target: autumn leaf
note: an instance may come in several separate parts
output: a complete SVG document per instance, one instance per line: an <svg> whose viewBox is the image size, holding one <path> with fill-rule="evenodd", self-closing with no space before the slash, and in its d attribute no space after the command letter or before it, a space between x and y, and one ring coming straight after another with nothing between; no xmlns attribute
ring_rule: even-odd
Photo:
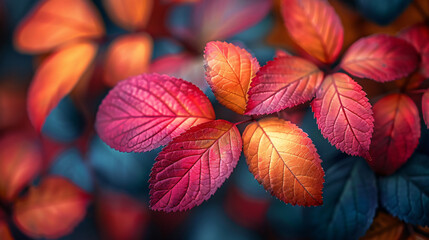
<svg viewBox="0 0 429 240"><path fill-rule="evenodd" d="M311 104L318 126L321 131L323 136L328 139L330 143L340 150L350 155L367 156L371 140L374 124L371 107L361 86L348 76L342 73L335 73L326 77L316 94L316 97Z"/></svg>
<svg viewBox="0 0 429 240"><path fill-rule="evenodd" d="M266 118L255 122L253 122L247 126L243 134L243 149L250 171L263 186L275 196L286 203L294 205L313 206L322 204L322 191L324 180L324 172L321 166L321 161L311 140L302 130L292 123L276 118Z"/></svg>
<svg viewBox="0 0 429 240"><path fill-rule="evenodd" d="M215 192L231 174L237 163L241 153L242 142L239 131L235 125L224 120L217 120L202 124L192 128L176 138L164 148L157 158L152 170L150 177L150 207L155 210L171 211L186 210L199 205L204 201L210 198Z"/></svg>
<svg viewBox="0 0 429 240"><path fill-rule="evenodd" d="M297 57L288 56L276 58L261 68L254 79L252 80L249 92L249 98L246 113L250 115L257 114L268 114L292 107L310 100L314 97L316 91L323 79L323 72L319 70L317 66L307 60Z"/></svg>
<svg viewBox="0 0 429 240"><path fill-rule="evenodd" d="M3 136L0 140L0 198L9 202L13 201L23 189L25 187L35 178L41 169L42 161L42 156L40 150L27 134L21 133L11 133Z"/></svg>
<svg viewBox="0 0 429 240"><path fill-rule="evenodd" d="M256 59L249 53L245 50L226 42L209 42L206 46L205 51L206 79L219 102L237 113L241 114L245 113L248 97L247 93L252 79L254 77L260 66Z"/></svg>
<svg viewBox="0 0 429 240"><path fill-rule="evenodd" d="M428 129L429 129L429 89L427 89L423 95L422 100L422 108L423 118Z"/></svg>
<svg viewBox="0 0 429 240"><path fill-rule="evenodd" d="M125 35L124 35L114 40L109 47L108 51L107 51L104 69L104 82L109 86L113 87L118 82L127 78L133 76L147 72L152 54L152 40L149 35L142 33Z"/></svg>
<svg viewBox="0 0 429 240"><path fill-rule="evenodd" d="M90 199L88 194L69 181L63 178L54 176L50 176L43 179L39 186L30 188L29 193L16 201L13 207L13 220L20 230L32 237L37 238L58 238L70 233L73 229L84 217L86 213L86 207Z"/></svg>
<svg viewBox="0 0 429 240"><path fill-rule="evenodd" d="M110 17L116 24L130 31L137 30L141 29L145 27L150 17L153 5L153 0L102 0Z"/></svg>
<svg viewBox="0 0 429 240"><path fill-rule="evenodd" d="M149 151L158 147L166 144L179 135L187 130L191 127L214 119L215 116L213 108L208 98L194 85L181 79L170 77L165 75L153 74L143 74L120 82L110 91L101 104L98 111L96 119L96 130L101 139L114 149L121 151L132 152L130 151L140 152Z"/></svg>
<svg viewBox="0 0 429 240"><path fill-rule="evenodd" d="M370 154L372 158L370 164L377 173L388 175L394 172L405 163L415 150L419 142L420 134L420 119L417 107L411 98L403 94L392 94L384 97L375 104L373 109L374 113L375 124L374 131L370 148Z"/></svg>
<svg viewBox="0 0 429 240"><path fill-rule="evenodd" d="M92 2L87 0L41 0L32 13L23 20L17 28L14 35L14 45L20 51L28 53L39 53L49 51L66 43L80 39L94 39L99 38L105 34L105 32L100 16Z"/></svg>
<svg viewBox="0 0 429 240"><path fill-rule="evenodd" d="M335 61L339 54L343 45L344 31L340 20L334 9L329 5L328 1L320 0L282 0L282 7L281 9L284 22L289 34L296 44L297 44L309 54L324 63L331 63Z"/></svg>
<svg viewBox="0 0 429 240"><path fill-rule="evenodd" d="M397 240L401 239L401 237L404 231L404 224L398 219L386 213L380 211L375 218L371 226L365 235L360 239L363 240Z"/></svg>
<svg viewBox="0 0 429 240"><path fill-rule="evenodd" d="M380 82L385 82L395 80L408 75L415 70L419 63L419 58L418 54L411 44L402 39L391 36L381 34L377 34L368 37L362 38L355 42L347 51L344 56L340 65L342 69L360 78L368 78Z"/></svg>
<svg viewBox="0 0 429 240"><path fill-rule="evenodd" d="M51 55L42 63L38 69L30 86L27 101L28 114L31 121L36 130L40 132L45 121L50 112L57 106L61 99L69 93L75 86L84 74L88 67L92 62L95 56L98 47L93 43L84 41L70 44L60 48Z"/></svg>
<svg viewBox="0 0 429 240"><path fill-rule="evenodd" d="M429 78L429 27L424 24L418 24L399 32L398 36L413 45L417 51L421 56L421 61L420 68L421 66L421 71L426 78Z"/></svg>

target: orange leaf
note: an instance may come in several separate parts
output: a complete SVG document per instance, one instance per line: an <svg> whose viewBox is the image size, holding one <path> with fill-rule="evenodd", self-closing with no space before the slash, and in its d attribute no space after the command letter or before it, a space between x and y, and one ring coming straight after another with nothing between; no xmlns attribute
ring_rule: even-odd
<svg viewBox="0 0 429 240"><path fill-rule="evenodd" d="M295 125L287 121L276 118L266 118L257 122L253 122L247 126L243 134L244 152L250 171L261 184L275 196L286 203L290 203L294 205L313 206L322 204L322 191L324 180L324 172L321 166L321 161L311 140L308 135Z"/></svg>
<svg viewBox="0 0 429 240"><path fill-rule="evenodd" d="M37 5L34 10L18 27L14 36L14 43L17 49L23 52L34 53L38 53L51 50L63 44L73 40L87 38L98 38L104 35L105 31L101 21L99 14L91 2L87 0L44 0Z"/></svg>
<svg viewBox="0 0 429 240"><path fill-rule="evenodd" d="M152 52L152 40L150 36L141 32L140 34L131 34L122 36L116 39L110 46L108 50L104 70L104 80L107 85L114 86L116 83L129 77L143 73L147 71Z"/></svg>
<svg viewBox="0 0 429 240"><path fill-rule="evenodd" d="M328 1L322 0L282 0L282 15L287 29L292 39L310 55L325 63L331 63L335 61L342 48L343 43L344 31L340 20L334 9L329 5Z"/></svg>
<svg viewBox="0 0 429 240"><path fill-rule="evenodd" d="M383 212L379 212L375 218L371 226L365 235L361 240L399 240L404 230L404 224L398 219L390 215Z"/></svg>
<svg viewBox="0 0 429 240"><path fill-rule="evenodd" d="M219 102L237 113L241 114L245 113L248 97L247 93L250 86L251 79L254 77L259 68L259 64L255 58L250 55L246 50L225 42L216 42L208 42L205 49L205 59L207 68L206 73L206 78Z"/></svg>
<svg viewBox="0 0 429 240"><path fill-rule="evenodd" d="M39 186L30 188L28 195L17 200L14 206L13 220L20 230L32 237L37 238L45 237L48 238L58 238L71 232L76 225L84 218L86 211L86 207L89 201L89 195L78 187L67 180L60 177L51 176L45 178Z"/></svg>
<svg viewBox="0 0 429 240"><path fill-rule="evenodd" d="M107 12L113 21L118 25L128 30L136 30L141 29L145 27L149 19L152 10L153 4L153 0L104 0L104 4L106 8Z"/></svg>
<svg viewBox="0 0 429 240"><path fill-rule="evenodd" d="M88 42L81 42L65 46L55 52L42 63L36 73L29 90L27 102L27 106L30 120L37 131L40 131L47 117L53 108L55 108L61 99L70 92L77 83L91 63L97 51L97 47L95 44Z"/></svg>
<svg viewBox="0 0 429 240"><path fill-rule="evenodd" d="M40 171L42 163L41 153L37 146L32 142L26 134L18 133L15 133L6 135L0 139L0 198L10 202L15 199L20 192Z"/></svg>

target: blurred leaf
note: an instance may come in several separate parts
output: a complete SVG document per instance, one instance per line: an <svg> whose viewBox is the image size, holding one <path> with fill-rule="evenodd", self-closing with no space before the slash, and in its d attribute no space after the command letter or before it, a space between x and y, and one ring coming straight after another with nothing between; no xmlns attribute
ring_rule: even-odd
<svg viewBox="0 0 429 240"><path fill-rule="evenodd" d="M309 231L304 220L303 211L306 207L294 206L288 204L284 204L284 202L274 200L271 205L268 211L267 218L268 222L273 229L275 233L284 239L304 239L308 235Z"/></svg>
<svg viewBox="0 0 429 240"><path fill-rule="evenodd" d="M75 185L65 179L60 177L51 176L43 179L39 186L30 188L29 193L15 202L14 207L13 220L20 230L32 237L37 238L45 237L48 238L57 238L65 235L71 232L76 225L83 219L86 213L86 207L91 197Z"/></svg>
<svg viewBox="0 0 429 240"><path fill-rule="evenodd" d="M406 8L412 0L356 0L357 4L357 8L358 8L361 14L362 14L367 18L381 25L387 25L398 17Z"/></svg>
<svg viewBox="0 0 429 240"><path fill-rule="evenodd" d="M373 172L363 159L351 157L339 160L326 171L326 182L324 188L324 205L316 208L308 208L304 209L305 219L307 228L312 230L312 238L321 239L356 239L364 234L370 226L373 220L378 203L377 200L377 191L376 180Z"/></svg>
<svg viewBox="0 0 429 240"><path fill-rule="evenodd" d="M425 122L428 129L429 129L429 89L427 89L423 95L422 100L422 110L424 121Z"/></svg>
<svg viewBox="0 0 429 240"><path fill-rule="evenodd" d="M66 43L79 39L91 39L98 38L104 35L104 28L101 21L101 17L91 2L87 0L42 0L28 16L21 23L15 31L14 40L14 44L19 51L30 53L37 53L46 52Z"/></svg>
<svg viewBox="0 0 429 240"><path fill-rule="evenodd" d="M0 209L0 239L5 240L12 240L14 239L12 235L8 225L5 218L6 218L6 216L2 209Z"/></svg>
<svg viewBox="0 0 429 240"><path fill-rule="evenodd" d="M22 124L27 120L25 111L21 111L26 108L26 89L22 86L16 83L16 79L6 79L4 82L0 83L0 129L4 129L9 128L14 126L18 126Z"/></svg>
<svg viewBox="0 0 429 240"><path fill-rule="evenodd" d="M394 174L387 177L383 177L379 179L380 196L382 205L391 214L408 223L421 225L425 226L429 225L429 157L421 154L414 154L414 156L399 170Z"/></svg>
<svg viewBox="0 0 429 240"><path fill-rule="evenodd" d="M361 240L397 240L401 239L401 237L404 231L404 223L392 216L386 213L382 212L378 212L372 224L367 232L364 237L361 238Z"/></svg>
<svg viewBox="0 0 429 240"><path fill-rule="evenodd" d="M137 30L144 28L146 25L152 12L153 0L102 0L106 8L107 12L113 21L118 25L130 31Z"/></svg>
<svg viewBox="0 0 429 240"><path fill-rule="evenodd" d="M78 42L63 47L59 49L47 58L38 69L30 86L27 101L27 105L29 117L36 130L40 132L46 118L52 110L56 107L60 100L72 90L94 59L98 46L90 42Z"/></svg>
<svg viewBox="0 0 429 240"><path fill-rule="evenodd" d="M23 189L25 187L39 174L42 164L42 157L40 149L35 143L30 135L19 132L2 135L0 142L0 198L9 202L13 201Z"/></svg>
<svg viewBox="0 0 429 240"><path fill-rule="evenodd" d="M421 71L426 78L429 78L429 26L425 24L417 24L404 30L399 33L399 37L403 38L414 46L416 50L420 53L421 57L421 61L420 65Z"/></svg>
<svg viewBox="0 0 429 240"><path fill-rule="evenodd" d="M129 77L147 72L152 52L152 40L150 36L144 33L140 33L136 34L130 34L119 37L112 42L107 52L104 69L104 81L108 86L112 87L118 83L119 81L127 79Z"/></svg>

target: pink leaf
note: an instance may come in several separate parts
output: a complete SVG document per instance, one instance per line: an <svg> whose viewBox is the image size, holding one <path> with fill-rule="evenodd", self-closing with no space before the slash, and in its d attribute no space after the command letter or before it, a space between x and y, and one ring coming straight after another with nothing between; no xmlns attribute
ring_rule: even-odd
<svg viewBox="0 0 429 240"><path fill-rule="evenodd" d="M429 89L427 89L423 95L422 100L422 108L423 118L426 124L427 128L429 128Z"/></svg>
<svg viewBox="0 0 429 240"><path fill-rule="evenodd" d="M378 34L363 38L362 38L355 42L348 50L342 59L341 66L344 70L360 78L368 78L380 82L385 82L395 80L408 75L415 70L419 63L419 56L413 46L404 40L391 36Z"/></svg>
<svg viewBox="0 0 429 240"><path fill-rule="evenodd" d="M313 112L323 136L329 140L332 145L344 152L351 155L367 156L374 125L374 120L372 114L371 106L362 89L356 82L347 75L342 73L336 73L326 77L316 94L316 97L311 104Z"/></svg>
<svg viewBox="0 0 429 240"><path fill-rule="evenodd" d="M373 109L375 122L374 132L370 149L370 153L372 160L370 164L375 171L381 174L391 174L404 164L413 153L418 144L420 136L420 120L418 110L413 101L407 96L403 94L392 94L384 97L375 104Z"/></svg>
<svg viewBox="0 0 429 240"><path fill-rule="evenodd" d="M311 100L323 79L323 72L319 70L317 66L307 60L297 57L278 57L261 68L251 83L251 87L249 91L249 98L246 113L250 115L257 114L267 114L279 111L283 109L292 107L307 101Z"/></svg>
<svg viewBox="0 0 429 240"><path fill-rule="evenodd" d="M206 122L215 118L213 107L207 97L194 85L186 81L164 75L154 74L143 74L120 82L112 89L103 101L99 108L96 121L96 129L101 139L110 146L120 151L128 151L142 152L151 150L168 143L172 139L184 132L191 127Z"/></svg>
<svg viewBox="0 0 429 240"><path fill-rule="evenodd" d="M399 33L399 37L407 41L412 44L419 53L420 53L422 61L420 65L421 67L421 71L426 78L429 78L429 27L424 24L417 24Z"/></svg>
<svg viewBox="0 0 429 240"><path fill-rule="evenodd" d="M157 158L153 167L150 179L150 204L152 209L159 210L169 211L186 210L201 204L205 200L209 199L214 193L229 176L237 163L241 152L242 142L240 134L235 125L224 120L217 120L202 124L193 128L176 138L166 147L162 151Z"/></svg>

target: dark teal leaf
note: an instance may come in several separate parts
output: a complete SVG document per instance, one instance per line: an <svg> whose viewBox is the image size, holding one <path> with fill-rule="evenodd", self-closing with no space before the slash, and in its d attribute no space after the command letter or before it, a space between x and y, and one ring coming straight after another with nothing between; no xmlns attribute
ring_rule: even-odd
<svg viewBox="0 0 429 240"><path fill-rule="evenodd" d="M367 18L372 21L381 25L386 25L395 20L406 8L410 4L411 0L357 0L357 6L361 14L362 14Z"/></svg>
<svg viewBox="0 0 429 240"><path fill-rule="evenodd" d="M394 174L386 177L381 177L379 181L380 197L382 206L393 215L406 222L425 226L429 225L429 157L421 154L415 154L401 169Z"/></svg>
<svg viewBox="0 0 429 240"><path fill-rule="evenodd" d="M324 189L324 203L321 207L306 208L304 211L304 216L307 223L308 229L313 229L312 238L323 239L356 239L365 234L373 220L377 206L377 192L376 181L374 173L363 159L350 157L346 159L339 160L326 171Z"/></svg>

